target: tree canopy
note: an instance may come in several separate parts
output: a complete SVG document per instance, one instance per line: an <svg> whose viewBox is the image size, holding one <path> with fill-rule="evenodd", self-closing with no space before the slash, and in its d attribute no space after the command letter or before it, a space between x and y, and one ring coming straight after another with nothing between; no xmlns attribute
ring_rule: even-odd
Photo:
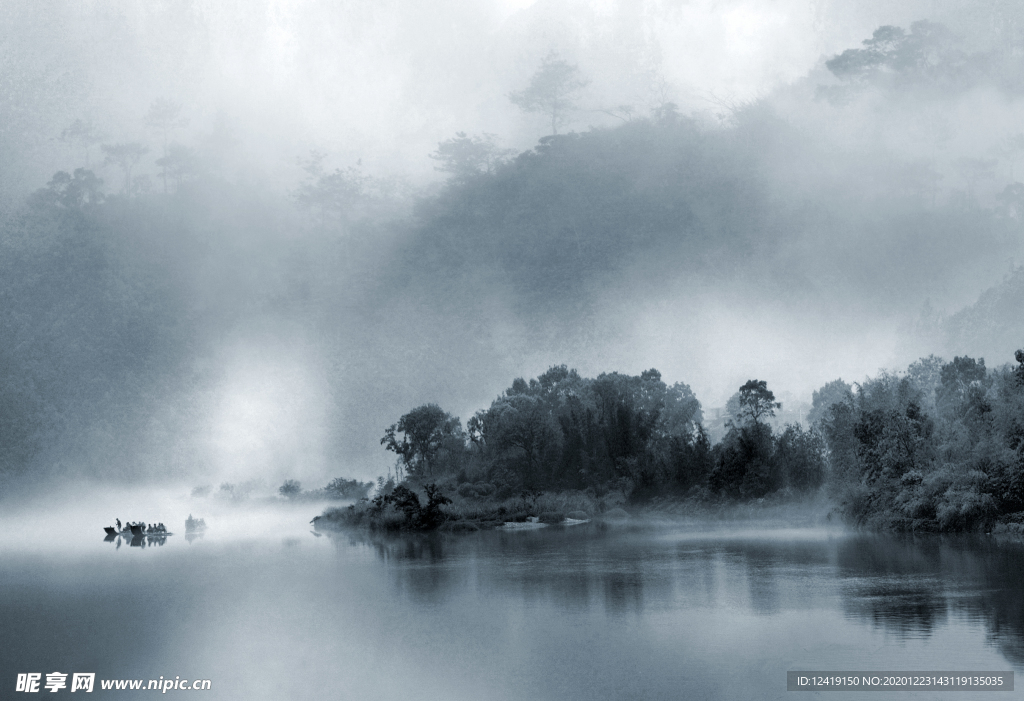
<svg viewBox="0 0 1024 701"><path fill-rule="evenodd" d="M449 441L459 448L462 440L462 429L459 419L450 415L435 404L427 404L416 408L401 417L399 421L387 428L380 442L388 450L397 454L402 468L411 476L432 475L439 454ZM402 433L400 441L398 435Z"/></svg>
<svg viewBox="0 0 1024 701"><path fill-rule="evenodd" d="M558 128L570 122L572 113L576 108L579 94L589 83L577 66L562 59L554 50L542 59L540 66L531 78L529 85L522 90L509 93L509 100L525 112L537 112L546 115L550 121L551 131L553 135L558 133Z"/></svg>
<svg viewBox="0 0 1024 701"><path fill-rule="evenodd" d="M767 388L767 382L763 380L750 380L740 387L738 394L738 419L742 422L762 423L765 419L775 417L775 409L781 409L782 404L775 401L774 393Z"/></svg>
<svg viewBox="0 0 1024 701"><path fill-rule="evenodd" d="M438 150L430 154L430 158L438 162L436 170L447 173L457 182L465 182L476 176L491 173L515 153L513 149L502 149L497 146L497 137L493 134L486 134L469 136L464 132L458 132L454 137L438 144Z"/></svg>

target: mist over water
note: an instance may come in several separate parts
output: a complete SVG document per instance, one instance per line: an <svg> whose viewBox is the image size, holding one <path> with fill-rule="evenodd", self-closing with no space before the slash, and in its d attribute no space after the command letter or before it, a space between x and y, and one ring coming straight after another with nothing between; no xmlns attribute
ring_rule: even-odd
<svg viewBox="0 0 1024 701"><path fill-rule="evenodd" d="M149 490L111 491L61 503L59 510L34 504L2 517L2 673L52 670L97 672L97 679L180 677L212 680L210 698L297 699L370 695L379 698L588 698L703 696L710 698L783 695L786 669L1020 669L1019 547L968 537L926 541L851 533L834 527L777 528L767 523L688 523L685 527L630 525L451 535L380 537L357 533L315 537L298 515L319 505L299 507L257 495L243 502ZM97 521L125 505L164 521L175 532L165 544L139 547L105 541L98 527L82 534L72 524ZM203 514L209 527L202 538L186 542L180 518L187 510ZM53 534L41 538L38 523L53 525Z"/></svg>

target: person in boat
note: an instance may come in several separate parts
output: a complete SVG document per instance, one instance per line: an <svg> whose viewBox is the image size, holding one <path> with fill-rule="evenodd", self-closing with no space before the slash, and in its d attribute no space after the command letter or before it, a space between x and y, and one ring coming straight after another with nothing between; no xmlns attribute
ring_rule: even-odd
<svg viewBox="0 0 1024 701"><path fill-rule="evenodd" d="M122 528L120 520L117 518L115 518L115 520L117 528L118 531L122 530Z"/></svg>

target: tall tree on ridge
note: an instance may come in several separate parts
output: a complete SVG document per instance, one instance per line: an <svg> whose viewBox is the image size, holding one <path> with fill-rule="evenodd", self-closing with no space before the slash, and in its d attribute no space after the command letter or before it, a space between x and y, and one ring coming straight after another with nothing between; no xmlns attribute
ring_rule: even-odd
<svg viewBox="0 0 1024 701"><path fill-rule="evenodd" d="M568 63L553 50L542 61L539 69L535 72L526 88L509 94L510 101L525 112L540 112L549 117L553 136L558 133L558 127L569 122L569 115L576 107L576 101L580 91L588 85L590 81L584 77L577 66Z"/></svg>
<svg viewBox="0 0 1024 701"><path fill-rule="evenodd" d="M138 142L130 142L110 145L105 144L100 147L106 155L104 165L115 164L121 168L125 175L125 194L130 198L133 191L132 170L142 156L148 153L148 149Z"/></svg>
<svg viewBox="0 0 1024 701"><path fill-rule="evenodd" d="M175 130L188 126L189 120L181 117L181 105L168 99L160 98L152 103L144 119L145 125L160 134L162 138L162 159L168 159L168 141L170 134ZM165 195L167 191L167 172L166 167L162 172L163 185Z"/></svg>

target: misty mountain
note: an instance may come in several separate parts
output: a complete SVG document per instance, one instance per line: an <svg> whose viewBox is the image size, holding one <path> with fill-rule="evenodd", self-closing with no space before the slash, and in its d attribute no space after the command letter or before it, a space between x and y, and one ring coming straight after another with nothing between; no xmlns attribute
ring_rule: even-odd
<svg viewBox="0 0 1024 701"><path fill-rule="evenodd" d="M536 148L471 177L453 178L442 193L421 203L404 247L407 258L397 285L431 297L454 314L472 299L495 297L509 301L529 332L552 343L573 334L592 340L596 327L633 302L638 309L655 304L672 305L693 317L711 296L716 303L755 309L765 298L814 318L842 319L855 325L868 314L878 321L914 314L926 297L961 304L970 300L977 279L990 279L1020 247L1020 219L1008 204L1004 176L994 174L964 189L953 171L967 163L924 161L913 151L886 151L847 141L844 119L864 105L828 105L808 97L799 119L785 99L770 99L737 108L723 125L678 115L669 104L652 118L639 118L617 127L543 138Z"/></svg>
<svg viewBox="0 0 1024 701"><path fill-rule="evenodd" d="M994 367L1007 358L1021 345L1024 338L1024 268L1017 267L1000 282L982 293L976 302L945 317L933 315L931 319L922 319L922 325L931 332L931 338L939 337L948 354L970 353L990 359Z"/></svg>
<svg viewBox="0 0 1024 701"><path fill-rule="evenodd" d="M929 298L941 310L965 308L1000 277L1021 246L1019 57L1011 51L1013 26L961 36L936 22L902 21L869 30L806 69L805 77L755 98L715 101L712 109L691 109L667 90L649 107L639 103L602 110L595 98L611 89L589 57L598 44L560 47L594 92L580 92L568 133L540 137L528 151L506 147L519 139L470 129L415 155L424 169L447 164L448 181L429 185L351 157L358 149L304 151L299 119L278 141L173 101L126 93L94 110L83 101L131 65L109 72L84 39L61 46L62 64L15 37L5 44L10 101L0 104L10 130L2 135L4 197L18 199L2 214L1 419L5 471L23 473L31 464L116 475L132 464L132 474L251 473L318 479L342 461L357 465L349 474L374 477L384 463L379 433L411 406L435 402L463 418L488 405L508 381L564 362L591 376L659 367L669 383L686 381L706 406L720 406L750 376L800 396L838 376L853 378L902 361L900 331ZM944 324L950 340L990 338L1003 358L1015 345L1010 282ZM518 111L507 95L527 85L547 47L489 85L517 133L553 121ZM48 37L52 29L25 6L7 10L12 24ZM98 35L132 35L135 48L150 29L93 19ZM505 28L518 37L554 7L543 2ZM494 149L486 160L461 163L454 145ZM198 16L166 25L186 34L207 21ZM62 14L61 25L77 36L87 30ZM190 46L196 66L210 47ZM63 158L68 166L38 172ZM58 110L53 95L69 97Z"/></svg>

